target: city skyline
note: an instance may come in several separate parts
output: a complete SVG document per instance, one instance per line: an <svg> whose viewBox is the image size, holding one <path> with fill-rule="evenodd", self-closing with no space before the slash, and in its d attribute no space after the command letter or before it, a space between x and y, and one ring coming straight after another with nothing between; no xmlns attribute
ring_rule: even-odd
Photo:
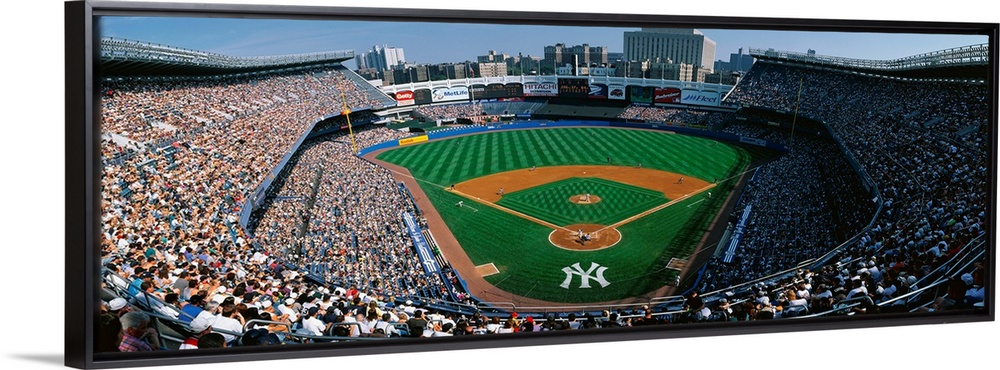
<svg viewBox="0 0 1000 370"><path fill-rule="evenodd" d="M341 50L353 50L358 54L368 51L376 44L405 49L408 63L431 64L471 61L491 50L511 55L544 56L543 47L554 44L604 46L612 53L622 52L623 33L627 31L638 31L639 27L614 27L551 26L453 23L294 20L278 19L106 17L99 22L101 36L122 38L235 56L265 56ZM754 30L729 30L697 28L707 37L717 43L716 53L712 60L727 60L741 48L746 53L752 48L797 52L815 50L817 54L849 58L885 60L988 42L988 37L981 35L903 34Z"/></svg>

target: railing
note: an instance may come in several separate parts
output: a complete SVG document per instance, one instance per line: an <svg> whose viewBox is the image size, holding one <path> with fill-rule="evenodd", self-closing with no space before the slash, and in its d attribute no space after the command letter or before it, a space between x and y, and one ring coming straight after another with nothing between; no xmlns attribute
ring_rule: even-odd
<svg viewBox="0 0 1000 370"><path fill-rule="evenodd" d="M101 61L130 61L165 62L195 66L222 68L261 68L318 62L347 60L354 57L354 50L335 51L274 56L250 57L235 57L219 54L133 40L109 38L102 38L101 42Z"/></svg>
<svg viewBox="0 0 1000 370"><path fill-rule="evenodd" d="M989 61L989 44L977 44L931 52L897 59L885 60L857 59L829 56L765 49L749 48L749 54L756 58L783 59L793 61L800 61L846 68L858 68L879 71L903 71L945 66L987 65Z"/></svg>

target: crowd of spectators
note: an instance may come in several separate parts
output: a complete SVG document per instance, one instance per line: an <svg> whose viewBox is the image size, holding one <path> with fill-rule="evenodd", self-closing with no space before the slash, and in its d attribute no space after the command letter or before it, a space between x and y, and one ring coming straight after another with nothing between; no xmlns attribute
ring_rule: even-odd
<svg viewBox="0 0 1000 370"><path fill-rule="evenodd" d="M420 106L413 111L413 114L418 117L424 117L431 120L438 120L449 121L461 118L479 117L485 115L482 103L476 102L466 102L462 103L456 103L440 105Z"/></svg>
<svg viewBox="0 0 1000 370"><path fill-rule="evenodd" d="M760 278L776 272L795 267L802 262L828 253L845 240L845 235L857 234L873 215L874 207L860 185L859 176L850 168L839 149L831 140L804 135L791 139L787 132L760 127L734 125L727 128L726 132L788 145L789 152L747 174L749 178L734 212L741 214L746 207L752 207L748 222L732 263L722 265L719 260L713 260L700 288L709 291ZM846 230L835 232L838 227Z"/></svg>
<svg viewBox="0 0 1000 370"><path fill-rule="evenodd" d="M521 114L531 114L546 104L545 102L503 101L491 101L485 102L477 101L475 102L464 102L440 105L426 106L419 107L412 112L413 116L433 120L452 121L461 118L467 118L479 123L497 121L500 117Z"/></svg>
<svg viewBox="0 0 1000 370"><path fill-rule="evenodd" d="M347 100L347 106L352 109L363 108L379 109L384 107L389 103L393 102L393 99L382 93L355 74L349 71L346 71L344 67L336 67L336 68L317 72L312 75L323 85L332 87L336 90L343 93L342 97Z"/></svg>
<svg viewBox="0 0 1000 370"><path fill-rule="evenodd" d="M668 123L676 125L695 126L703 126L710 127L725 122L731 114L722 112L714 112L699 110L659 107L655 107L644 105L628 105L618 118L633 120L640 120L646 122Z"/></svg>
<svg viewBox="0 0 1000 370"><path fill-rule="evenodd" d="M278 193L306 194L304 198L275 202L295 205L266 208L255 235L262 244L287 248L294 246L290 253L280 250L272 251L295 261L320 275L325 282L342 286L353 286L362 291L399 296L444 298L448 292L439 275L424 273L403 220L403 213L417 214L413 200L399 189L390 171L354 156L348 133L340 133L307 143L290 177ZM355 140L360 148L401 138L404 134L381 127L355 130ZM295 187L306 191L294 192ZM308 170L299 171L300 165Z"/></svg>
<svg viewBox="0 0 1000 370"><path fill-rule="evenodd" d="M189 80L112 78L104 81L102 129L105 143L101 183L102 263L109 272L129 282L131 304L149 305L144 298L157 297L151 311L172 313L168 306L190 304L199 298L206 301L224 292L241 296L256 292L280 293L280 298L288 297L294 285L308 286L280 254L285 248L261 243L235 224L247 193L259 185L310 126L326 114L341 111L347 96L350 104L369 104L373 99L343 80L335 69L320 68L249 77ZM324 165L306 160L292 172L283 196L307 197L318 178L309 178L308 173ZM306 213L289 202L280 201L274 211L287 217Z"/></svg>
<svg viewBox="0 0 1000 370"><path fill-rule="evenodd" d="M792 112L800 84L803 80L799 114L826 122L879 190L879 196L866 202L847 202L836 223L852 221L873 224L855 241L834 252L825 264L813 271L800 270L792 277L753 286L755 298L748 309L768 308L764 315L770 318L830 310L852 302L851 314L911 309L895 298L930 284L944 284L948 291L920 309L926 311L968 308L981 303L984 286L984 261L971 254L985 231L988 187L986 156L988 152L986 86L947 82L901 81L837 72L758 62L730 96L736 103ZM794 196L772 198L775 189L761 186L761 180L750 185L744 196L778 203L797 202ZM762 173L771 167L794 174L809 173L801 167L781 168L802 150L803 141L796 138L789 155L761 168ZM946 275L941 269L954 259L975 266L960 274ZM777 254L788 253L781 243L761 245ZM746 278L719 279L711 288L720 288ZM765 275L779 271L767 263L756 262L766 267L752 272ZM824 174L820 179L832 183L828 189L840 189L843 183ZM732 130L757 130L741 134L760 135L765 129L730 126ZM820 248L805 255L821 252L836 240L819 241ZM771 226L761 228L758 220L753 233L773 233ZM775 223L790 220L778 214L760 217L775 217ZM872 220L867 218L880 206L882 211ZM734 273L748 274L744 265ZM819 215L796 217L799 222ZM762 137L780 142L780 137ZM726 269L717 264L717 273ZM832 156L818 158L828 161Z"/></svg>
<svg viewBox="0 0 1000 370"><path fill-rule="evenodd" d="M177 78L157 80L138 78L109 78L102 81L101 129L103 134L112 134L124 137L143 146L172 141L189 134L193 135L207 128L221 126L243 116L263 117L260 113L306 101L323 103L306 107L305 113L312 114L314 119L333 112L340 112L344 105L343 99L347 99L347 106L351 109L383 106L379 97L370 95L355 82L347 78L339 67L315 67L306 69L251 76L202 78Z"/></svg>

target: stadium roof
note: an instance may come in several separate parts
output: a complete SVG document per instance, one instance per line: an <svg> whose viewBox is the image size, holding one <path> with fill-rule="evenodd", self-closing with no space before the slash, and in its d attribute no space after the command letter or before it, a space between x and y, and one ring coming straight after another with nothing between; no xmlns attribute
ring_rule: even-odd
<svg viewBox="0 0 1000 370"><path fill-rule="evenodd" d="M100 68L102 76L198 76L243 73L282 68L322 64L339 63L354 58L354 50L275 56L251 57L234 57L213 53L186 49L170 46L116 38L103 38L100 44L100 53L101 59Z"/></svg>
<svg viewBox="0 0 1000 370"><path fill-rule="evenodd" d="M891 60L878 60L856 59L817 55L813 53L802 53L750 48L750 55L761 60L771 60L781 62L842 69L862 73L909 79L942 79L972 81L986 81L989 69L989 44L979 44L942 50Z"/></svg>

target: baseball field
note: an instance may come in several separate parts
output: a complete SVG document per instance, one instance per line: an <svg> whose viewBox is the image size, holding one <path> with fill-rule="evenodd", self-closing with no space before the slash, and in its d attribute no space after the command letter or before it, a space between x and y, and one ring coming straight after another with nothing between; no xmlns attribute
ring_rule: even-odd
<svg viewBox="0 0 1000 370"><path fill-rule="evenodd" d="M469 261L452 265L470 285L471 294L515 301L522 299L558 303L587 303L645 299L668 284L687 267L686 262L706 241L706 236L737 182L751 164L775 153L664 131L585 127L508 130L450 138L392 149L379 153L375 159L398 169L396 174L419 186L418 203L430 204L442 222L429 222L431 231L440 245L455 240L460 249L440 248L449 261Z"/></svg>

